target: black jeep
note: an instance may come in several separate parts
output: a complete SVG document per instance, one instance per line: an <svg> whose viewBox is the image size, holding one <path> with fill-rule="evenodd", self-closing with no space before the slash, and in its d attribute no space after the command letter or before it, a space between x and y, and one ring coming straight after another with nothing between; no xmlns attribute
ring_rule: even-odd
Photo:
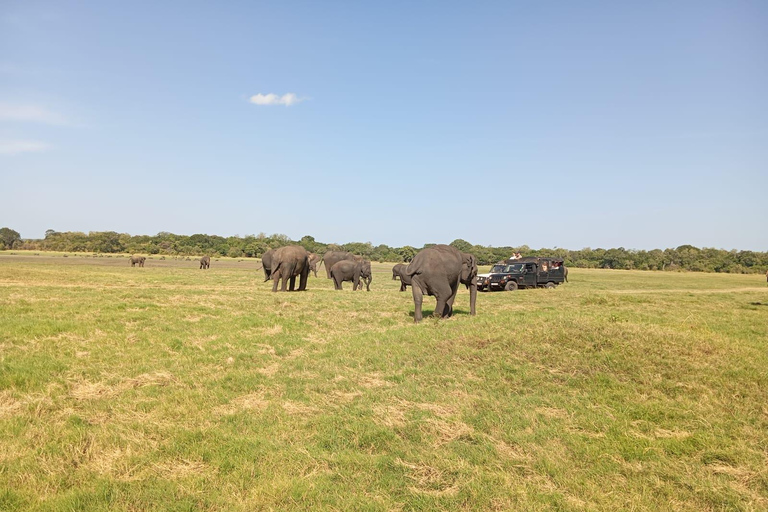
<svg viewBox="0 0 768 512"><path fill-rule="evenodd" d="M506 290L511 291L520 288L532 288L539 287L552 288L567 281L567 270L562 259L550 258L528 257L527 258L511 259L495 264L489 273L477 275L477 288L481 291Z"/></svg>

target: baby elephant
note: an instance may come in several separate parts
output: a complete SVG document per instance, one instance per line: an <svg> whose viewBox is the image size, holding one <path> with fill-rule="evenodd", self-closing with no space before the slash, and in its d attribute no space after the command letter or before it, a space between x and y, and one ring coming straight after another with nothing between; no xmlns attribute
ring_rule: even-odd
<svg viewBox="0 0 768 512"><path fill-rule="evenodd" d="M336 290L342 290L342 282L349 281L353 283L353 292L359 288L362 289L361 277L366 286L367 291L371 291L369 285L372 280L371 267L370 261L365 260L361 261L343 260L334 264L331 268L330 273Z"/></svg>
<svg viewBox="0 0 768 512"><path fill-rule="evenodd" d="M210 265L210 257L206 255L200 259L200 269L209 269Z"/></svg>
<svg viewBox="0 0 768 512"><path fill-rule="evenodd" d="M407 265L403 264L395 264L392 269L393 275L392 279L395 280L400 279L401 283L400 292L406 291L407 287L412 284L411 278L412 277L405 272Z"/></svg>
<svg viewBox="0 0 768 512"><path fill-rule="evenodd" d="M144 267L144 262L145 264L146 257L142 256L131 256L130 259L131 267L135 267L137 263L139 267Z"/></svg>

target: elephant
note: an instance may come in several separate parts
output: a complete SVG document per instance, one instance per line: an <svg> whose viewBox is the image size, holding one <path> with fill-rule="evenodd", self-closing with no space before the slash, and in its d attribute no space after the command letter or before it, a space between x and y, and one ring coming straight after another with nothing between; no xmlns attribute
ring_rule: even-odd
<svg viewBox="0 0 768 512"><path fill-rule="evenodd" d="M370 283L372 279L371 266L370 261L364 260L360 261L346 260L342 260L335 263L331 268L331 275L334 281L335 290L342 290L342 282L349 281L353 283L353 292L359 288L362 289L361 277L366 284L367 291L370 291Z"/></svg>
<svg viewBox="0 0 768 512"><path fill-rule="evenodd" d="M400 290L401 292L406 291L408 285L412 285L412 281L410 276L405 273L407 265L403 264L395 264L392 269L393 275L392 279L395 280L399 277L401 283Z"/></svg>
<svg viewBox="0 0 768 512"><path fill-rule="evenodd" d="M144 264L146 260L146 257L142 256L133 256L133 254L130 258L131 267L135 267L137 263L140 267L144 267Z"/></svg>
<svg viewBox="0 0 768 512"><path fill-rule="evenodd" d="M272 265L273 254L275 253L275 249L270 249L262 255L262 266L264 273L265 277L264 282L268 281L271 277Z"/></svg>
<svg viewBox="0 0 768 512"><path fill-rule="evenodd" d="M563 265L564 276L565 282L568 282L568 268L564 266ZM767 275L768 277L768 272Z"/></svg>
<svg viewBox="0 0 768 512"><path fill-rule="evenodd" d="M320 256L314 253L310 252L309 255L309 263L310 269L314 274L315 277L317 277L317 268L319 264L322 260Z"/></svg>
<svg viewBox="0 0 768 512"><path fill-rule="evenodd" d="M272 292L277 292L278 282L282 279L281 291L286 291L286 284L290 280L289 290L294 292L296 276L300 276L300 282L298 291L305 291L308 277L310 270L308 252L301 246L294 245L282 247L274 251L271 258L271 278L273 282Z"/></svg>
<svg viewBox="0 0 768 512"><path fill-rule="evenodd" d="M422 319L422 303L424 294L435 296L437 303L433 315L442 318L446 318L451 316L459 284L464 284L470 291L470 315L476 315L477 284L476 279L478 270L475 257L468 253L464 253L451 246L440 244L420 251L413 259L404 272L411 277L413 297L415 306L414 321L418 324Z"/></svg>
<svg viewBox="0 0 768 512"><path fill-rule="evenodd" d="M210 256L204 255L200 260L200 269L209 269L210 267Z"/></svg>
<svg viewBox="0 0 768 512"><path fill-rule="evenodd" d="M356 260L361 261L364 259L360 256L355 255L349 252L341 251L327 251L324 255L322 259L325 265L328 280L332 278L331 274L331 270L334 264L339 261L348 260L352 261Z"/></svg>

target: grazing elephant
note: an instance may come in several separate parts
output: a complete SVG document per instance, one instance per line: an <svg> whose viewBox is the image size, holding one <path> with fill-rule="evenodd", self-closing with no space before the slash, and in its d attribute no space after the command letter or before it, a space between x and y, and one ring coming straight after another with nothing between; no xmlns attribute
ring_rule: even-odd
<svg viewBox="0 0 768 512"><path fill-rule="evenodd" d="M328 280L332 278L331 274L331 270L334 264L340 261L346 260L355 261L353 260L361 261L364 259L359 256L353 254L349 252L341 251L327 251L324 255L322 259L325 265Z"/></svg>
<svg viewBox="0 0 768 512"><path fill-rule="evenodd" d="M262 266L264 273L265 277L264 282L268 281L271 277L272 265L272 261L273 255L276 251L274 249L270 249L262 255Z"/></svg>
<svg viewBox="0 0 768 512"><path fill-rule="evenodd" d="M342 260L335 263L331 268L331 275L334 281L335 290L342 290L342 282L349 281L353 283L353 291L357 291L358 287L362 288L361 277L366 284L367 291L370 291L369 285L372 279L371 266L370 262L366 260L360 261L346 260Z"/></svg>
<svg viewBox="0 0 768 512"><path fill-rule="evenodd" d="M144 262L145 264L146 257L142 256L133 256L133 254L130 258L130 262L132 267L135 267L137 263L140 267L144 267Z"/></svg>
<svg viewBox="0 0 768 512"><path fill-rule="evenodd" d="M204 255L200 260L200 269L209 269L210 267L210 256Z"/></svg>
<svg viewBox="0 0 768 512"><path fill-rule="evenodd" d="M395 280L399 278L401 282L400 290L401 292L406 291L408 285L412 285L411 277L405 272L407 265L403 264L397 264L392 267L393 275L392 279Z"/></svg>
<svg viewBox="0 0 768 512"><path fill-rule="evenodd" d="M308 253L302 246L293 245L282 247L274 251L271 258L271 277L273 280L273 292L277 292L278 282L282 279L281 291L286 291L286 284L290 280L289 290L294 292L296 276L300 276L300 282L298 291L305 291L310 268Z"/></svg>
<svg viewBox="0 0 768 512"><path fill-rule="evenodd" d="M317 268L320 262L322 261L320 256L314 253L309 252L309 261L310 269L314 274L315 277L317 277Z"/></svg>
<svg viewBox="0 0 768 512"><path fill-rule="evenodd" d="M435 296L437 303L433 316L446 318L451 316L453 304L458 291L459 284L465 284L470 291L470 314L475 316L477 291L476 276L478 271L475 257L467 253L463 253L451 246L440 244L421 251L416 255L406 269L406 274L411 277L413 297L415 306L414 319L417 323L422 320L422 303L424 294Z"/></svg>

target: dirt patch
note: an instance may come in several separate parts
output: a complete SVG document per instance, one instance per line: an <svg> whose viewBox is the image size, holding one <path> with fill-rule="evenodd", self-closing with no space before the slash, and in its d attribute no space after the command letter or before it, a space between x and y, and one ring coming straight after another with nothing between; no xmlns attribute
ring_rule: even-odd
<svg viewBox="0 0 768 512"><path fill-rule="evenodd" d="M148 386L165 386L177 381L170 373L164 372L150 373L142 374L134 378L126 379L115 384L108 384L104 382L92 382L85 380L72 383L70 389L70 396L78 400L90 400L114 397L120 393L130 389Z"/></svg>
<svg viewBox="0 0 768 512"><path fill-rule="evenodd" d="M8 391L2 391L0 394L0 418L10 417L15 415L21 410L23 406L22 402L14 399Z"/></svg>

